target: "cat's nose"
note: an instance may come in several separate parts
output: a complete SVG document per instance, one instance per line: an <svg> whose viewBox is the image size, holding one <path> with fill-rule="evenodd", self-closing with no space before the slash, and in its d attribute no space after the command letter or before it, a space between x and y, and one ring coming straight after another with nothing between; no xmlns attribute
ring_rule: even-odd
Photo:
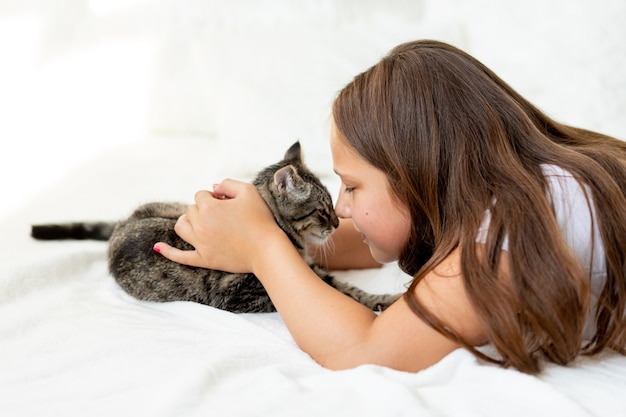
<svg viewBox="0 0 626 417"><path fill-rule="evenodd" d="M334 211L331 211L331 220L333 228L336 229L339 227L339 219L337 215Z"/></svg>

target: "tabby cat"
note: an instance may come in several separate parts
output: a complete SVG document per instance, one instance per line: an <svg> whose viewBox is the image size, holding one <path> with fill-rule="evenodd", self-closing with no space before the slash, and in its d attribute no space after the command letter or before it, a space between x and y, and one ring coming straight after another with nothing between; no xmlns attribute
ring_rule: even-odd
<svg viewBox="0 0 626 417"><path fill-rule="evenodd" d="M181 249L194 249L174 233L174 225L186 208L185 204L156 202L142 205L127 219L117 223L102 222L32 225L32 236L37 239L47 240L60 239L88 239L109 240L108 262L110 271L120 286L131 295L141 300L164 302L181 300L201 303L233 312L274 312L275 308L263 286L253 274L231 273L182 265L171 261L153 251L152 246L159 240ZM253 182L275 217L276 221L311 268L325 282L371 309L384 309L397 299L399 295L374 295L337 280L318 265L314 264L306 249L308 243L322 245L339 224L333 208L331 196L319 179L307 169L302 160L300 144L296 142L286 153L283 160L262 170Z"/></svg>

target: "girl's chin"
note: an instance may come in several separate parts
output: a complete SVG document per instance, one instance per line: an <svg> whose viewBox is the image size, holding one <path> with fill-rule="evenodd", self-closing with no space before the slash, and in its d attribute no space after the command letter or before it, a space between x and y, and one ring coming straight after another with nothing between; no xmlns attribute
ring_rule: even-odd
<svg viewBox="0 0 626 417"><path fill-rule="evenodd" d="M372 256L375 261L381 264L384 264L393 262L397 261L398 257L391 254L382 252L374 248L370 245L370 252Z"/></svg>

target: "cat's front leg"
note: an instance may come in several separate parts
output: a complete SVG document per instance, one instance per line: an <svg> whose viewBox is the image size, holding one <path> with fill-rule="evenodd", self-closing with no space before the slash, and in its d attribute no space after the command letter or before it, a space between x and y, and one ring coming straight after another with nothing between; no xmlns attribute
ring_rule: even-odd
<svg viewBox="0 0 626 417"><path fill-rule="evenodd" d="M352 298L361 304L375 311L381 311L387 308L403 295L401 294L372 294L350 284L338 280L327 272L326 270L316 265L311 265L312 270L327 283L336 289Z"/></svg>

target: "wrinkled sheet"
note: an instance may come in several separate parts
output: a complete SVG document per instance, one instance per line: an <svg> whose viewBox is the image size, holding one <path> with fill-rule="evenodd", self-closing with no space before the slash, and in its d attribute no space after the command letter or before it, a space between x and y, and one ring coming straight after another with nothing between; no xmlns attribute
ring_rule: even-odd
<svg viewBox="0 0 626 417"><path fill-rule="evenodd" d="M626 405L626 358L610 354L597 358L580 360L568 368L549 366L541 376L534 377L479 362L466 351L458 350L427 370L416 373L404 373L376 366L362 366L351 370L336 372L323 369L295 345L278 314L234 314L189 302L151 303L137 301L125 294L107 274L104 243L77 244L65 254L3 277L3 296L0 308L0 413L7 416L28 415L142 415L165 416L225 415L240 416L279 415L437 415L441 416L530 415L607 416L622 415Z"/></svg>

